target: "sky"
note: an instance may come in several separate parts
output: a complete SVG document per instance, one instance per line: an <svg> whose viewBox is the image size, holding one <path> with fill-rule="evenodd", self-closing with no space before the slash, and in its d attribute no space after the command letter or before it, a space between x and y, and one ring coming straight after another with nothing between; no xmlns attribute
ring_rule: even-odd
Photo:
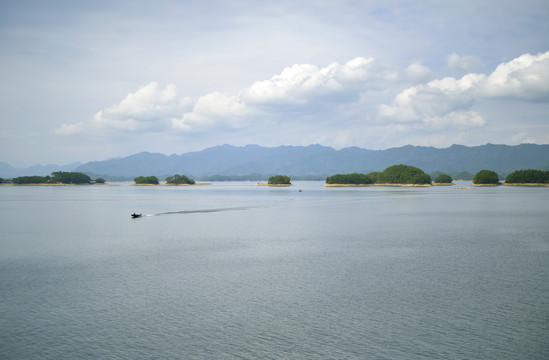
<svg viewBox="0 0 549 360"><path fill-rule="evenodd" d="M275 146L320 144L338 149L353 146L371 149L385 149L409 144L442 148L457 144L472 146L487 144L549 143L549 3L545 0L377 1L325 0L229 1L146 1L0 0L0 160L18 168L39 164L66 164L126 156L143 151L179 154L222 144Z"/></svg>

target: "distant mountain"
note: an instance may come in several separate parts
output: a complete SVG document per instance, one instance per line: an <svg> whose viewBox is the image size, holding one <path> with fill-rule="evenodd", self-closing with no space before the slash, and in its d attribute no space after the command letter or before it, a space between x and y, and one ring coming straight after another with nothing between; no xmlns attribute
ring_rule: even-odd
<svg viewBox="0 0 549 360"><path fill-rule="evenodd" d="M410 145L386 150L370 150L354 147L338 150L320 145L265 147L254 145L239 147L228 145L217 146L200 151L168 156L156 153L141 153L122 158L86 163L75 170L105 176L114 176L131 178L141 175L155 175L161 177L177 173L189 175L199 179L215 175L280 174L319 177L340 173L380 171L393 164L404 164L418 167L429 173L435 171L453 173L464 171L475 173L482 169L491 169L503 175L519 169L544 169L549 167L549 145L524 144L515 146L486 144L482 146L471 147L456 145L443 149Z"/></svg>
<svg viewBox="0 0 549 360"><path fill-rule="evenodd" d="M162 179L175 173L188 175L196 179L202 179L216 175L230 176L286 174L292 176L321 178L332 174L341 173L381 171L390 165L401 164L416 166L428 173L439 171L450 173L465 171L473 174L482 169L489 169L503 175L519 169L549 169L549 145L523 144L515 146L489 144L473 147L454 145L443 149L411 145L383 150L371 150L354 147L338 150L320 145L265 147L254 145L239 147L228 145L222 145L209 148L200 151L168 156L163 154L143 152L126 157L90 162L83 164L72 164L62 167L53 165L32 167L25 169L17 169L0 162L0 177L11 177L25 175L46 175L54 171L79 171L89 174L92 178L101 177L108 179L132 179L137 176L155 175Z"/></svg>
<svg viewBox="0 0 549 360"><path fill-rule="evenodd" d="M26 168L17 168L10 165L4 162L0 162L0 177L5 178L11 178L21 176L26 176L37 175L44 176L49 175L53 172L58 171L72 171L82 165L82 163L78 162L62 166L53 164L43 165L37 165Z"/></svg>

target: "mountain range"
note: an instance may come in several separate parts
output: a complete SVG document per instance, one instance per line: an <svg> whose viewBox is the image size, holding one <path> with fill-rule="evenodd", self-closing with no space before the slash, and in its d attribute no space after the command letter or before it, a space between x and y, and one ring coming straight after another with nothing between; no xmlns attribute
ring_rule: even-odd
<svg viewBox="0 0 549 360"><path fill-rule="evenodd" d="M25 175L47 175L54 171L77 171L86 173L93 177L103 177L109 180L132 179L137 176L145 176L154 175L160 178L175 174L183 174L199 179L206 179L216 175L237 177L252 174L266 175L281 174L304 178L320 178L337 173L341 173L381 171L391 165L404 164L418 167L428 173L436 171L455 173L465 171L473 174L482 169L494 170L501 175L520 169L549 169L549 145L523 144L514 146L487 144L480 146L453 145L447 148L439 148L410 145L383 150L371 150L355 147L344 148L339 150L320 145L264 147L257 145L247 145L242 147L223 145L207 148L201 151L172 155L144 152L120 158L89 162L84 164L78 163L62 166L51 165L30 167L25 169L15 168L0 162L0 177L8 178Z"/></svg>

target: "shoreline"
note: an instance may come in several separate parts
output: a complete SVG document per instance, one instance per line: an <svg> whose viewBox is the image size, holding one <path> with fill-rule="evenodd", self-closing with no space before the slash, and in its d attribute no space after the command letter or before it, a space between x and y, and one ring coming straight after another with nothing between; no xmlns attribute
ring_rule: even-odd
<svg viewBox="0 0 549 360"><path fill-rule="evenodd" d="M518 186L535 187L549 187L549 184L545 183L502 183L502 185L507 186Z"/></svg>
<svg viewBox="0 0 549 360"><path fill-rule="evenodd" d="M23 184L5 183L1 183L0 186L118 186L120 185L107 183L99 184L96 183L92 184L69 184L57 183L53 184L47 183L43 183Z"/></svg>
<svg viewBox="0 0 549 360"><path fill-rule="evenodd" d="M392 187L429 187L434 185L428 184L397 184L385 183L383 184L325 184L322 186L329 187L371 187L375 186Z"/></svg>
<svg viewBox="0 0 549 360"><path fill-rule="evenodd" d="M159 184L137 184L133 183L135 184L131 184L131 186L198 186L211 185L211 183L204 183L186 184L165 184L167 183Z"/></svg>
<svg viewBox="0 0 549 360"><path fill-rule="evenodd" d="M296 186L293 184L255 184L250 186L256 186L277 187L287 187Z"/></svg>

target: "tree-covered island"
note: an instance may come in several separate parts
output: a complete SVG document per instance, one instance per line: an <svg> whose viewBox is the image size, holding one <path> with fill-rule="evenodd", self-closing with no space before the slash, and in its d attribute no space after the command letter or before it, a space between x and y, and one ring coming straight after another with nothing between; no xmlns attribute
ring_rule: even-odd
<svg viewBox="0 0 549 360"><path fill-rule="evenodd" d="M174 175L166 178L166 183L169 185L194 185L195 181L187 176L183 175L176 174Z"/></svg>
<svg viewBox="0 0 549 360"><path fill-rule="evenodd" d="M497 173L493 171L485 169L483 169L476 173L476 174L473 179L473 185L476 186L493 186L502 184L499 181L499 177Z"/></svg>
<svg viewBox="0 0 549 360"><path fill-rule="evenodd" d="M402 165L394 165L387 168L381 172L373 172L366 174L355 173L349 174L337 174L327 177L326 182L326 186L361 186L376 185L380 186L385 185L392 186L396 185L407 186L431 186L431 177L422 170L416 167L400 164Z"/></svg>
<svg viewBox="0 0 549 360"><path fill-rule="evenodd" d="M537 170L528 169L524 170L518 170L508 175L505 179L505 185L549 185L549 171Z"/></svg>
<svg viewBox="0 0 549 360"><path fill-rule="evenodd" d="M367 185L374 184L377 180L377 173L361 174L363 173L353 173L349 174L337 174L326 177L326 184L335 184L356 185Z"/></svg>
<svg viewBox="0 0 549 360"><path fill-rule="evenodd" d="M159 181L157 177L155 176L139 176L134 179L135 185L158 185L159 183Z"/></svg>
<svg viewBox="0 0 549 360"><path fill-rule="evenodd" d="M11 183L17 185L55 185L59 184L66 185L72 185L91 184L92 180L89 176L83 173L77 172L64 172L60 171L58 172L54 172L50 175L46 176L39 176L35 175L31 176L22 176L11 179Z"/></svg>
<svg viewBox="0 0 549 360"><path fill-rule="evenodd" d="M452 177L444 173L440 173L433 181L433 183L437 185L452 185Z"/></svg>
<svg viewBox="0 0 549 360"><path fill-rule="evenodd" d="M271 176L268 180L268 185L277 186L291 186L291 178L286 175L274 175L276 176Z"/></svg>

